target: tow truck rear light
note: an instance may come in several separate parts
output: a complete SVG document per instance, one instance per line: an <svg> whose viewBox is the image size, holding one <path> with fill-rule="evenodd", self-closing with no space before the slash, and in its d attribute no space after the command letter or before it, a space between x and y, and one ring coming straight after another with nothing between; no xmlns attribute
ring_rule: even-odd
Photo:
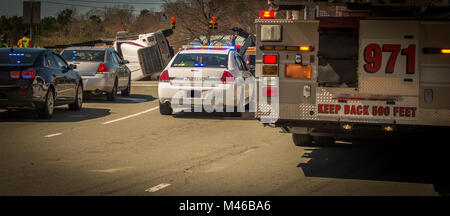
<svg viewBox="0 0 450 216"><path fill-rule="evenodd" d="M159 78L159 81L162 82L169 82L170 80L170 78L168 74L168 70L164 70L161 74Z"/></svg>
<svg viewBox="0 0 450 216"><path fill-rule="evenodd" d="M277 88L271 87L264 87L263 90L263 96L268 97L273 97L277 96Z"/></svg>
<svg viewBox="0 0 450 216"><path fill-rule="evenodd" d="M277 64L277 55L264 55L263 58L263 63L266 64Z"/></svg>
<svg viewBox="0 0 450 216"><path fill-rule="evenodd" d="M261 50L268 50L285 51L313 51L314 49L314 47L312 46L290 46L272 45L265 45L260 47Z"/></svg>
<svg viewBox="0 0 450 216"><path fill-rule="evenodd" d="M428 54L450 54L450 48L423 48L423 53Z"/></svg>
<svg viewBox="0 0 450 216"><path fill-rule="evenodd" d="M263 19L272 19L276 16L274 16L274 11L260 11L260 18Z"/></svg>
<svg viewBox="0 0 450 216"><path fill-rule="evenodd" d="M100 64L98 69L97 73L108 73L109 71L109 70L104 64Z"/></svg>
<svg viewBox="0 0 450 216"><path fill-rule="evenodd" d="M285 77L287 78L306 79L311 79L311 65L292 64L286 64L285 69Z"/></svg>
<svg viewBox="0 0 450 216"><path fill-rule="evenodd" d="M21 79L19 78L26 79L35 79L36 69L24 69L26 70L22 70L10 71L10 75L11 79Z"/></svg>
<svg viewBox="0 0 450 216"><path fill-rule="evenodd" d="M312 51L312 47L310 46L300 46L299 50L302 51Z"/></svg>
<svg viewBox="0 0 450 216"><path fill-rule="evenodd" d="M265 76L278 76L278 66L276 65L263 65L262 75L263 74Z"/></svg>
<svg viewBox="0 0 450 216"><path fill-rule="evenodd" d="M230 72L226 71L224 71L222 76L221 79L222 83L230 83L234 82L234 78L233 76Z"/></svg>

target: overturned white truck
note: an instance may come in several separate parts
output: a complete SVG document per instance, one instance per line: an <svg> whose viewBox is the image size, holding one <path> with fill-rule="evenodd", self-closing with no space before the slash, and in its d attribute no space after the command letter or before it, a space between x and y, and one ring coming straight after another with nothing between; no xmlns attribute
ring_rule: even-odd
<svg viewBox="0 0 450 216"><path fill-rule="evenodd" d="M147 78L157 78L161 72L174 55L173 49L170 45L166 37L170 36L173 32L172 28L160 31L150 33L135 35L128 35L128 33L124 31L117 33L116 39L113 44L114 48L124 59L130 61L127 65L131 71L131 80L141 80Z"/></svg>

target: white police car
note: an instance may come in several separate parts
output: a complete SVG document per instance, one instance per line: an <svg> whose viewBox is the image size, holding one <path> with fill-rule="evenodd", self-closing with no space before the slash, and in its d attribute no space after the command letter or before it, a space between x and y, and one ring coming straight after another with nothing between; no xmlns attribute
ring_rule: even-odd
<svg viewBox="0 0 450 216"><path fill-rule="evenodd" d="M236 52L233 46L207 46L194 45L190 46L184 46L184 50L177 53L172 59L163 71L160 76L158 87L160 113L164 115L169 115L176 110L187 112L200 112L204 111L211 112L244 112L244 106L249 103L250 97L254 91L254 78L253 74L249 72L242 57Z"/></svg>

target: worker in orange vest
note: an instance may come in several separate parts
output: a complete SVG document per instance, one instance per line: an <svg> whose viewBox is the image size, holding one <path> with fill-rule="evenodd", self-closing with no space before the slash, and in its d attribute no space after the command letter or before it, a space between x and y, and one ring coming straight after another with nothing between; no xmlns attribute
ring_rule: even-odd
<svg viewBox="0 0 450 216"><path fill-rule="evenodd" d="M27 48L31 47L31 45L29 35L29 31L26 31L24 35L25 36L21 38L18 42L18 47Z"/></svg>

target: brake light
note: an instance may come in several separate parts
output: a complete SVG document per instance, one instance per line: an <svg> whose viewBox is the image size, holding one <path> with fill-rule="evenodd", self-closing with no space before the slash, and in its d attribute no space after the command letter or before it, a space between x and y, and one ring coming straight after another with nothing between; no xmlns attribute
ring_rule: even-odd
<svg viewBox="0 0 450 216"><path fill-rule="evenodd" d="M234 78L232 74L230 72L226 71L224 71L222 76L221 79L222 83L227 83L234 82Z"/></svg>
<svg viewBox="0 0 450 216"><path fill-rule="evenodd" d="M170 80L170 78L168 74L168 70L164 70L161 74L159 78L159 81L162 82L169 82Z"/></svg>
<svg viewBox="0 0 450 216"><path fill-rule="evenodd" d="M250 57L247 57L246 62L246 66L248 67L250 63Z"/></svg>
<svg viewBox="0 0 450 216"><path fill-rule="evenodd" d="M263 96L268 97L273 97L277 96L277 88L268 87L264 87L263 90Z"/></svg>
<svg viewBox="0 0 450 216"><path fill-rule="evenodd" d="M10 75L11 79L19 79L21 74L21 71L19 70L17 71L10 71Z"/></svg>
<svg viewBox="0 0 450 216"><path fill-rule="evenodd" d="M260 18L265 19L273 19L274 17L274 11L260 11Z"/></svg>
<svg viewBox="0 0 450 216"><path fill-rule="evenodd" d="M277 64L277 56L275 55L264 55L263 58L263 63L266 64Z"/></svg>
<svg viewBox="0 0 450 216"><path fill-rule="evenodd" d="M109 70L104 64L100 64L98 69L97 73L108 73L109 71Z"/></svg>
<svg viewBox="0 0 450 216"><path fill-rule="evenodd" d="M10 71L10 75L11 79L21 79L19 78L26 79L35 79L36 69L26 69L24 70Z"/></svg>
<svg viewBox="0 0 450 216"><path fill-rule="evenodd" d="M450 49L441 49L441 53L444 54L450 54Z"/></svg>
<svg viewBox="0 0 450 216"><path fill-rule="evenodd" d="M36 70L37 69L25 69L27 70L22 70L21 75L23 79L33 79L35 78Z"/></svg>

